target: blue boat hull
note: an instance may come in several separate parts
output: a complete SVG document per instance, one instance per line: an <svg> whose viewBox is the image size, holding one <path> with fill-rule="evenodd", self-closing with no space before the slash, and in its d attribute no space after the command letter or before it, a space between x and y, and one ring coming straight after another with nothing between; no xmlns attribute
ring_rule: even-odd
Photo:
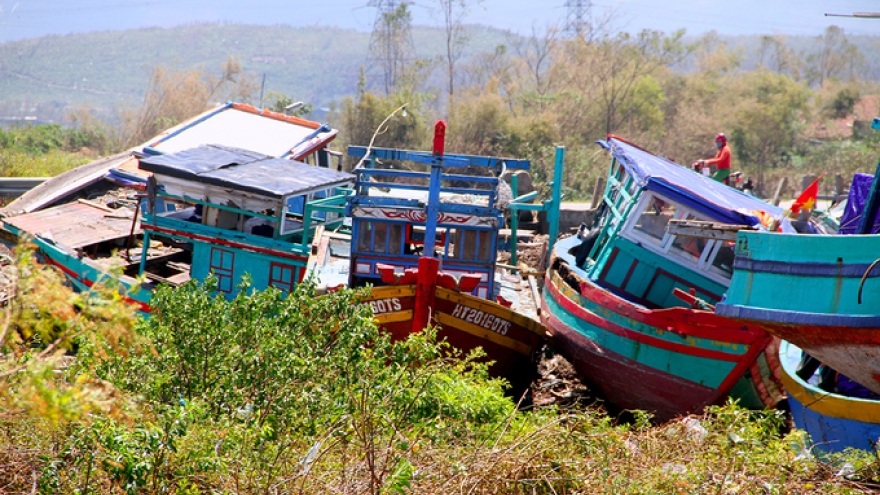
<svg viewBox="0 0 880 495"><path fill-rule="evenodd" d="M848 448L870 451L875 451L880 437L880 401L849 397L825 391L799 378L795 372L801 349L788 342L783 341L779 351L783 370L782 380L788 395L789 406L796 427L805 431L809 434L814 451L825 453L841 452Z"/></svg>

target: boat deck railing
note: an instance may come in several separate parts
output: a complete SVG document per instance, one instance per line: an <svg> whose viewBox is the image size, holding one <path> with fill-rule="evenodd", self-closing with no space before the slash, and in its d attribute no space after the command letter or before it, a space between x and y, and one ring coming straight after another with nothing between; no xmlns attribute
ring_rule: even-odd
<svg viewBox="0 0 880 495"><path fill-rule="evenodd" d="M355 202L362 205L389 206L423 206L427 200L427 194L432 187L428 184L431 178L431 173L390 169L360 169L355 171L357 177L355 185ZM441 205L460 204L467 207L478 207L496 210L498 177L443 173L441 177L441 184L439 190L441 197ZM424 181L425 185L409 182L398 182L383 179L399 179ZM485 185L485 187L464 187L451 184L451 182L466 183L476 185ZM386 189L387 193L382 195L370 194L373 188Z"/></svg>

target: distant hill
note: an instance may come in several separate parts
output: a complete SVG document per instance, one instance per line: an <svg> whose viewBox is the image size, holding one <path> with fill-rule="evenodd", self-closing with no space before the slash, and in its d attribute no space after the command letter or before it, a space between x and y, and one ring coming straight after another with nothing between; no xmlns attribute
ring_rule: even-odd
<svg viewBox="0 0 880 495"><path fill-rule="evenodd" d="M361 66L368 66L369 33L356 30L317 26L298 28L282 25L207 24L203 23L170 28L149 28L42 37L0 44L0 119L31 117L38 122L59 121L71 107L90 107L104 119L113 118L117 107L134 107L142 100L151 72L159 65L172 69L199 67L216 73L229 56L237 57L244 71L260 79L265 76L265 94L275 91L312 104L316 108L329 105L355 93ZM498 45L507 43L511 34L506 31L482 26L471 26L471 41L466 56L493 52ZM444 33L438 28L415 26L412 32L417 57L424 58L443 54ZM874 81L880 79L880 37L854 36L849 39L863 51ZM751 68L759 38L754 36L723 37L732 46L742 46L747 56L743 68ZM790 37L786 41L797 51L809 50L815 44L815 37Z"/></svg>
<svg viewBox="0 0 880 495"><path fill-rule="evenodd" d="M113 107L124 104L134 105L142 99L151 73L159 65L174 69L199 67L218 73L222 63L230 56L238 58L244 71L265 79L265 93L276 91L318 107L327 105L355 92L360 69L367 64L370 34L354 30L325 27L294 28L287 26L269 26L222 24L195 24L168 29L154 28L99 32L61 36L49 36L0 44L0 117L34 115L41 121L58 120L70 106L90 106L101 115L112 115ZM412 33L418 57L430 57L442 54L444 35L438 28L420 28ZM469 48L471 52L489 52L507 39L504 31L488 28L474 28Z"/></svg>

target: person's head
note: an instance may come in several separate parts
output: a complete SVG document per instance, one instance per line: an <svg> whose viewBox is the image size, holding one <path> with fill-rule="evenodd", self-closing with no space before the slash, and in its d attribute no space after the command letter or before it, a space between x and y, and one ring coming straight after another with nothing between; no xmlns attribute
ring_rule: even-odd
<svg viewBox="0 0 880 495"><path fill-rule="evenodd" d="M727 143L727 139L725 134L723 133L719 133L716 137L715 141L716 143L716 147L722 147Z"/></svg>

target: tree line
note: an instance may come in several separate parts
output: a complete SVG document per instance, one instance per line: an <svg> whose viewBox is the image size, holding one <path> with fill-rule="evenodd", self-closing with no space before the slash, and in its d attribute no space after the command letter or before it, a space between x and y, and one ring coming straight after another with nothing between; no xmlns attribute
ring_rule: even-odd
<svg viewBox="0 0 880 495"><path fill-rule="evenodd" d="M835 173L874 172L877 138L857 127L853 133L830 134L822 130L842 125L839 119L852 118L855 107L865 96L870 114L855 117L869 121L877 112L877 82L871 79L864 55L839 27L829 27L806 51L794 51L782 36L763 36L753 53L727 44L715 32L689 41L683 31L668 34L647 30L634 34L611 31L607 22L598 22L574 37L553 27L534 31L530 37L512 37L493 51L462 60L453 58L413 60L408 66L399 55L394 71L384 71L382 83L371 85L364 74L356 95L344 100L332 120L342 129L343 143L365 144L385 117L396 108L406 103L409 117L392 119L376 139L379 146L422 148L430 146L430 123L437 118L447 118L447 148L458 152L531 158L536 164L538 180L548 180L554 146L563 145L569 150L565 181L570 197L588 195L594 178L605 175L605 158L592 143L608 134L617 134L683 165L714 155L713 137L721 131L728 135L734 154L733 166L755 181L758 193L767 194L780 176L825 172ZM442 86L430 77L432 64L447 76ZM407 20L405 5L392 20L399 26ZM459 48L466 37L457 39Z"/></svg>
<svg viewBox="0 0 880 495"><path fill-rule="evenodd" d="M614 31L610 19L598 20L577 35L553 27L535 28L530 36L509 35L491 51L468 51L474 31L465 23L473 2L445 0L441 3L445 53L420 58L413 49L407 2L382 17L372 36L373 54L362 69L354 94L333 104L324 119L341 130L337 148L368 143L382 120L405 103L407 111L394 116L376 136L376 146L429 149L433 120L447 119L447 149L451 152L513 156L532 159L537 181L548 181L555 145L568 148L565 186L568 199L588 196L595 178L605 174L606 159L592 143L611 132L685 165L714 154L713 137L720 132L728 134L734 155L733 167L755 181L757 194L770 195L780 177L822 173L872 172L876 161L876 137L857 125L848 134L827 133L859 109L858 119L869 120L877 113L877 86L869 60L841 28L831 27L797 51L784 36L763 36L749 48L730 44L714 32L695 40L680 32L669 34L647 30L636 34ZM119 106L114 123L98 120L91 108L79 107L68 113L72 124L95 142L87 147L103 155L135 145L221 101L236 100L281 111L302 97L271 90L264 94L260 77L231 55L218 69L199 68L176 70L162 65L153 70L141 103L136 107Z"/></svg>

